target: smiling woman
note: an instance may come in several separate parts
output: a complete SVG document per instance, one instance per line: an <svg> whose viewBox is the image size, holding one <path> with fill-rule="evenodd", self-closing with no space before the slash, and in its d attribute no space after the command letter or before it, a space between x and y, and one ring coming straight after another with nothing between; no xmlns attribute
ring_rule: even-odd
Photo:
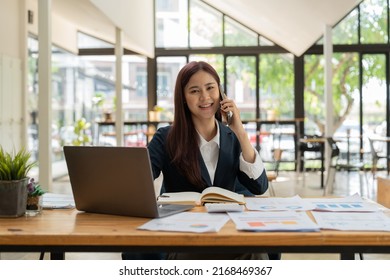
<svg viewBox="0 0 390 280"><path fill-rule="evenodd" d="M201 61L191 61L180 70L176 80L174 103L175 113L172 125L158 129L148 146L154 178L159 177L163 173L163 180L161 192L167 194L174 192L201 192L208 187L215 186L235 192L249 194L262 194L268 189L268 182L264 166L259 154L251 144L240 117L240 113L234 100L229 98L221 99L220 86L220 79L214 68L208 63ZM223 256L210 254L178 254L169 254L170 259L205 259L224 258L228 259L241 258L244 255L227 255ZM228 127L221 122L223 116L229 112L233 113L231 123ZM263 259L266 254L246 254L245 258Z"/></svg>

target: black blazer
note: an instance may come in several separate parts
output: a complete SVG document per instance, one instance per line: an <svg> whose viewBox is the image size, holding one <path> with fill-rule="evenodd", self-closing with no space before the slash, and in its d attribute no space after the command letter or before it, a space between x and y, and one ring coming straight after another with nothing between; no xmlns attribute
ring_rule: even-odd
<svg viewBox="0 0 390 280"><path fill-rule="evenodd" d="M232 130L219 122L220 133L220 147L218 163L215 172L214 181L212 183L202 156L200 159L201 173L203 179L207 186L218 186L233 191L243 193L247 195L254 194L263 194L268 188L268 182L265 170L262 173L260 177L255 180L251 179L243 172L239 168L239 157L241 153L241 148L237 137ZM153 138L148 145L149 154L151 159L152 169L154 178L159 177L160 173L163 172L163 177L162 192L171 192L192 191L201 192L203 189L190 183L185 177L181 175L177 168L172 164L165 147L166 138L171 126L166 126L157 130Z"/></svg>

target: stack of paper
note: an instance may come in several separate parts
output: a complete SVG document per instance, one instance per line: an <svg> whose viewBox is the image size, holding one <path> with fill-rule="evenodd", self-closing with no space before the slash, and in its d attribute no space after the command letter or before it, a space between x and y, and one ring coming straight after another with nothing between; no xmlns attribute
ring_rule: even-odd
<svg viewBox="0 0 390 280"><path fill-rule="evenodd" d="M70 209L75 207L75 204L74 199L72 195L61 194L51 193L45 193L43 196L42 208L47 209Z"/></svg>

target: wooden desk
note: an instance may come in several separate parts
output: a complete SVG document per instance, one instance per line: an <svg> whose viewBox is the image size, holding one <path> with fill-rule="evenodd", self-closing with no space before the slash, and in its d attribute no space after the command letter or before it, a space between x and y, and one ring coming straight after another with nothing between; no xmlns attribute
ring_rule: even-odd
<svg viewBox="0 0 390 280"><path fill-rule="evenodd" d="M324 186L324 169L325 171L324 164L324 158L325 148L326 138L318 137L320 138L316 138L312 137L314 138L302 138L298 140L300 141L298 142L307 144L310 143L319 143L321 148L320 147L321 159L321 188L325 187ZM300 157L301 153L299 150L299 152L299 164L301 161Z"/></svg>
<svg viewBox="0 0 390 280"><path fill-rule="evenodd" d="M315 253L340 253L342 259L353 259L355 253L390 253L390 232L329 231L325 230L318 232L253 232L237 231L233 222L229 221L218 233L202 233L156 232L139 230L135 228L145 223L149 219L141 218L85 213L74 210L43 210L42 214L34 217L0 218L0 252L50 252L53 259L64 257L64 252L122 252L126 251L149 252L157 251L172 252L203 252L207 249L217 253L270 252Z"/></svg>
<svg viewBox="0 0 390 280"><path fill-rule="evenodd" d="M390 207L390 178L382 177L378 176L377 179L377 202L382 205L388 208Z"/></svg>

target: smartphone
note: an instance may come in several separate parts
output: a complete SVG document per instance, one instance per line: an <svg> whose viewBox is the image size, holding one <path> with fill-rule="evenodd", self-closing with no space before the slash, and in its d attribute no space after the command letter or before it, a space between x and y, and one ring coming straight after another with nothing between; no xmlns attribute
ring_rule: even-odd
<svg viewBox="0 0 390 280"><path fill-rule="evenodd" d="M229 126L231 124L233 115L233 112L229 111L226 114L226 125ZM227 98L227 97L223 90L222 91L222 86L220 86L220 96L221 100L223 100Z"/></svg>

